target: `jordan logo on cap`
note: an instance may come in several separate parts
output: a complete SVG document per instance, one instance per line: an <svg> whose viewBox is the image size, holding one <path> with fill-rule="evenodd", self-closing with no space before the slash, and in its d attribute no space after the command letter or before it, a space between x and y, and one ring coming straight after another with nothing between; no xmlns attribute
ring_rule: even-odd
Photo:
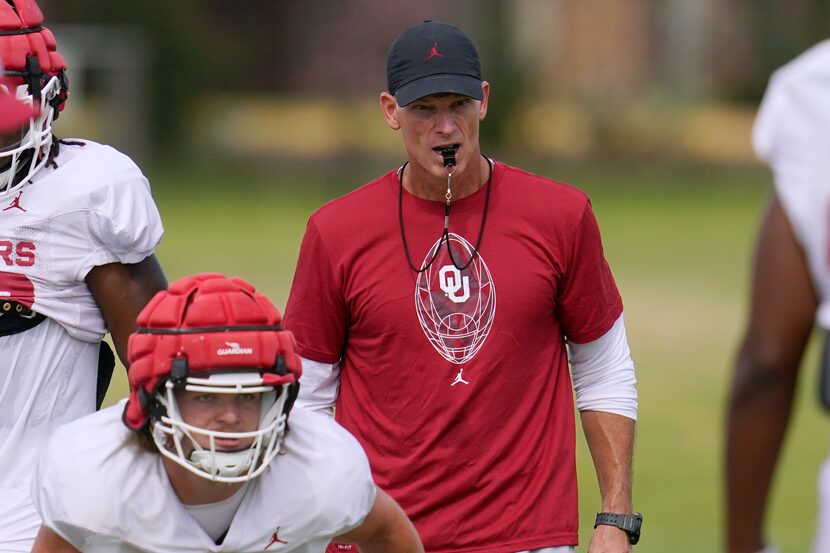
<svg viewBox="0 0 830 553"><path fill-rule="evenodd" d="M445 56L438 51L437 42L434 42L434 43L427 59L427 60L431 59L435 57L439 57L443 58Z"/></svg>

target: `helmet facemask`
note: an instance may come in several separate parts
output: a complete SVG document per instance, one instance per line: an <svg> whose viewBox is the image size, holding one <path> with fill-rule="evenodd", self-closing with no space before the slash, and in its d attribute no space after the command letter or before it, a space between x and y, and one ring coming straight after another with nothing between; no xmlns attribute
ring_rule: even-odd
<svg viewBox="0 0 830 553"><path fill-rule="evenodd" d="M212 481L227 483L245 482L259 476L281 450L286 431L288 411L286 407L291 391L291 384L265 385L261 374L253 372L222 372L203 377L188 377L183 386L170 380L165 381L155 396L160 405L162 414L152 424L152 436L160 452L166 457L195 474ZM212 430L192 425L183 419L176 396L179 390L210 394L258 394L260 398L259 428L249 431L229 432ZM234 451L223 451L216 447L216 439L252 440L249 445ZM207 447L201 446L196 437L207 438Z"/></svg>
<svg viewBox="0 0 830 553"><path fill-rule="evenodd" d="M28 182L36 172L49 163L52 144L52 124L64 107L68 96L69 83L66 74L67 67L62 55L57 51L57 43L53 34L44 24L44 16L35 0L0 0L0 58L3 64L3 69L0 75L0 94L7 94L33 108L28 124L24 123L18 136L4 134L0 149L0 200L7 198Z"/></svg>
<svg viewBox="0 0 830 553"><path fill-rule="evenodd" d="M47 76L45 84L37 95L33 95L26 84L22 84L9 91L7 85L0 85L0 93L14 94L16 99L26 104L39 106L38 115L30 119L28 125L24 125L20 132L20 139L10 144L0 144L0 199L13 194L47 163L53 140L52 127L55 111L52 105L62 89L59 76Z"/></svg>

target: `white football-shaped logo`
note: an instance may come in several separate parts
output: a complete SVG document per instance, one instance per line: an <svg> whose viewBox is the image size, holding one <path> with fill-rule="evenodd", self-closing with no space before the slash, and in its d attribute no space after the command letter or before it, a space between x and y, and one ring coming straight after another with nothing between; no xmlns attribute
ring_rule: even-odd
<svg viewBox="0 0 830 553"><path fill-rule="evenodd" d="M449 233L449 246L452 250L452 260L447 250L448 244L439 239L427 254L421 268L425 267L435 255L435 260L426 271L419 274L415 294L416 311L422 328L428 340L443 357L452 363L461 364L471 359L480 350L490 331L494 319L496 306L496 293L489 269L479 253L465 270L457 269L466 265L474 251L472 245L460 235Z"/></svg>

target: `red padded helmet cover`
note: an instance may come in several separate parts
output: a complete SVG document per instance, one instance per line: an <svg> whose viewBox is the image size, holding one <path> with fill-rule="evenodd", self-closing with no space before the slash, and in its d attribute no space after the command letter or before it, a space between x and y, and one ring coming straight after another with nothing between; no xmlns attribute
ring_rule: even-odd
<svg viewBox="0 0 830 553"><path fill-rule="evenodd" d="M171 376L173 360L186 357L189 376L205 376L214 372L261 372L265 386L296 383L301 373L301 361L295 350L294 335L280 327L281 315L266 297L256 292L252 285L240 278L228 278L219 274L201 274L176 280L167 291L159 292L140 313L137 319L139 330L129 337L128 347L130 396L124 413L124 422L133 429L140 429L149 422L149 414L138 393L142 388L152 397ZM279 356L284 362L280 369L281 375L277 371Z"/></svg>
<svg viewBox="0 0 830 553"><path fill-rule="evenodd" d="M0 57L7 73L27 72L27 57L33 55L37 57L41 73L48 76L58 75L66 69L65 59L57 52L55 37L49 29L41 27L44 17L35 0L11 0L13 6L6 0L0 0L0 31L19 31L19 34L0 34ZM25 82L21 76L11 79L7 77L6 81L16 86ZM61 103L58 110L64 108ZM65 99L64 91L61 99Z"/></svg>

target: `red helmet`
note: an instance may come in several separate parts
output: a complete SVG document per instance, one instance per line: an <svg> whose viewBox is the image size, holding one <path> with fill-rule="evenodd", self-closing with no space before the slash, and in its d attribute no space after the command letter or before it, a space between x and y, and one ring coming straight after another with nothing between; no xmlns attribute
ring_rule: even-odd
<svg viewBox="0 0 830 553"><path fill-rule="evenodd" d="M25 184L29 178L47 162L52 143L52 123L64 106L68 92L68 81L65 74L66 66L64 59L57 51L56 41L52 33L43 26L43 15L35 0L0 0L0 59L5 68L0 81L0 93L10 95L29 106L32 112L27 125L22 125L19 142L0 145L0 197L7 195Z"/></svg>
<svg viewBox="0 0 830 553"><path fill-rule="evenodd" d="M246 281L217 274L200 274L175 281L167 291L159 292L142 311L137 320L139 328L130 338L128 350L130 395L123 414L124 424L137 432L148 426L161 453L189 470L212 480L227 482L243 481L257 476L280 450L288 415L298 390L301 364L292 334L281 327L281 315L271 302ZM194 434L227 439L231 435L191 426L180 417L175 393L178 389L216 394L263 394L259 429L252 432L234 433L236 438L254 438L252 445L243 451L225 452L200 447L193 438Z"/></svg>

